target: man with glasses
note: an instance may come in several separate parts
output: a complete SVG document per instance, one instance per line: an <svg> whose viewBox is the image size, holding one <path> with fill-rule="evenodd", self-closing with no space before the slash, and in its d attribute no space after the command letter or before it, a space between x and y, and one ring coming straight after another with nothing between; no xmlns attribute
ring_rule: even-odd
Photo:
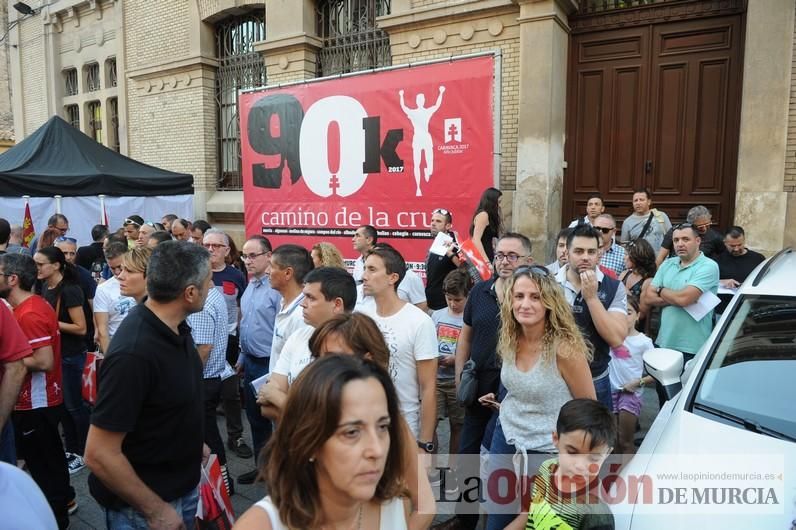
<svg viewBox="0 0 796 530"><path fill-rule="evenodd" d="M725 252L725 247L722 234L712 228L712 216L710 211L704 206L700 205L691 208L688 212L686 222L694 227L698 234L701 242L700 247L701 252L710 259L717 260L721 254ZM671 258L677 255L673 241L673 229L670 229L664 237L661 247L656 258L656 264L660 267L663 262L667 257Z"/></svg>
<svg viewBox="0 0 796 530"><path fill-rule="evenodd" d="M600 265L614 272L617 277L625 270L625 248L615 243L616 223L612 215L604 213L601 214L593 221L592 226L601 233L602 239Z"/></svg>
<svg viewBox="0 0 796 530"><path fill-rule="evenodd" d="M598 400L612 410L613 405L609 375L610 349L622 345L627 334L627 301L626 290L621 282L604 274L598 267L603 235L592 226L580 225L573 230L568 237L567 244L568 262L556 275L556 279L562 287L567 300L572 308L575 319L585 337L594 346L593 359L589 364ZM598 217L596 223L604 220Z"/></svg>
<svg viewBox="0 0 796 530"><path fill-rule="evenodd" d="M697 227L689 223L674 226L672 240L677 256L664 261L657 271L653 279L642 294L642 302L651 306L663 307L659 332L655 341L658 346L677 350L683 353L686 361L690 360L707 340L713 328L713 310L709 312L697 322L684 308L696 302L707 291L717 294L719 282L719 267L715 261L706 257L701 249L701 236Z"/></svg>
<svg viewBox="0 0 796 530"><path fill-rule="evenodd" d="M97 331L98 342L102 352L107 352L112 338L121 323L136 303L134 298L121 295L118 277L121 272L121 267L124 255L129 250L125 244L118 242L110 242L105 250L105 259L113 275L110 279L97 286L94 302L94 321Z"/></svg>
<svg viewBox="0 0 796 530"><path fill-rule="evenodd" d="M69 221L63 214L57 213L48 218L47 228L54 228L58 230L63 237L69 230ZM31 255L36 254L38 243L38 236L32 240L30 246L30 251Z"/></svg>
<svg viewBox="0 0 796 530"><path fill-rule="evenodd" d="M458 389L464 364L471 359L475 362L478 385L476 396L481 396L491 393L498 395L500 372L496 351L500 324L500 304L504 296L505 286L516 269L533 263L531 241L522 234L508 232L500 238L495 246L494 266L496 275L488 280L477 283L472 289L464 308L463 325L457 344L455 362L455 380ZM465 416L460 437L459 453L465 455L478 455L493 411L477 401L465 409ZM472 466L473 458L464 457L460 461L460 467L457 474L459 486L467 490L467 478L479 476L479 468ZM462 528L473 530L478 522L478 516L457 508L457 515Z"/></svg>
<svg viewBox="0 0 796 530"><path fill-rule="evenodd" d="M256 235L249 238L242 247L242 257L251 278L241 298L240 343L240 357L237 364L237 370L244 376L244 403L247 417L251 426L254 454L259 457L261 449L267 441L272 431L272 422L261 416L251 382L267 374L269 370L269 364L274 333L275 318L280 306L281 295L271 287L267 272L270 267L272 248L270 241L264 236ZM252 484L259 473L256 468L237 477L240 484Z"/></svg>
<svg viewBox="0 0 796 530"><path fill-rule="evenodd" d="M245 278L242 272L226 263L226 258L230 253L229 238L226 233L219 229L210 228L205 232L203 244L210 254L210 261L214 286L224 297L227 309L228 323L227 360L232 366L236 366L239 347L237 332L238 327L240 299L246 287ZM228 447L236 453L240 458L248 458L252 456L252 451L242 438L243 432L238 374L234 374L222 380L222 401L226 419L228 439ZM177 220L171 225L175 227Z"/></svg>
<svg viewBox="0 0 796 530"><path fill-rule="evenodd" d="M131 215L123 221L124 234L128 241L128 247L131 249L135 247L137 243L140 228L145 224L143 218L137 215Z"/></svg>
<svg viewBox="0 0 796 530"><path fill-rule="evenodd" d="M425 292L428 309L437 310L447 307L443 291L443 282L448 273L457 268L460 264L459 259L454 251L456 242L455 235L451 232L452 222L452 214L446 209L438 208L433 211L429 227L432 237L436 237L440 232L452 236L454 240L444 256L429 252L426 261L426 283Z"/></svg>

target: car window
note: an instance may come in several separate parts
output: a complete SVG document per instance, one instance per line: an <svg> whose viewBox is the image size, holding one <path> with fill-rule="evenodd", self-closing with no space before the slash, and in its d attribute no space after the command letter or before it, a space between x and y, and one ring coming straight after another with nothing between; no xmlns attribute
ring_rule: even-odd
<svg viewBox="0 0 796 530"><path fill-rule="evenodd" d="M796 417L793 412L796 401L796 299L789 297L763 296L747 296L736 305L736 310L718 343L698 386L694 401L694 407L705 406L754 424L764 429L770 429L791 437L796 437Z"/></svg>

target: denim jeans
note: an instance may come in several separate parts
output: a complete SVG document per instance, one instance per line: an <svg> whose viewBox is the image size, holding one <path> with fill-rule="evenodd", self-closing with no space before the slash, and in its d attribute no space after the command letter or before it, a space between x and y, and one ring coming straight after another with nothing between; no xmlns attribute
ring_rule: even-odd
<svg viewBox="0 0 796 530"><path fill-rule="evenodd" d="M17 465L17 458L15 448L15 436L11 417L9 416L4 427L0 431L0 461L8 463L15 466Z"/></svg>
<svg viewBox="0 0 796 530"><path fill-rule="evenodd" d="M84 452L89 423L89 410L82 398L82 374L86 359L86 352L62 358L62 384L65 409L68 414L64 414L63 427L67 451L82 456Z"/></svg>
<svg viewBox="0 0 796 530"><path fill-rule="evenodd" d="M508 443L499 420L495 426L487 467L485 493L486 498L485 509L488 515L486 530L502 530L520 513L529 507L522 505L516 491L517 481L522 481L523 487L521 492L524 504L525 499L529 499L531 484L531 479L536 473L543 462L551 457L551 454L534 451L527 451L523 457L517 455L516 447ZM506 469L514 476L514 483L506 479ZM503 476L503 480L491 482L498 476ZM518 475L515 463L520 467Z"/></svg>
<svg viewBox="0 0 796 530"><path fill-rule="evenodd" d="M478 455L492 416L492 410L477 403L465 409L465 416L460 437L459 454L466 455ZM460 489L467 489L467 480L480 477L480 467L477 463L478 459L464 457L459 459L459 465L457 472ZM468 513L472 510L463 504L457 504L456 512L460 527L465 530L472 530L476 528L479 518L477 514Z"/></svg>
<svg viewBox="0 0 796 530"><path fill-rule="evenodd" d="M120 510L105 509L106 527L110 530L145 530L149 528L146 519L142 514L131 507L127 507ZM191 492L181 497L169 502L169 503L183 519L186 528L195 528L196 515L198 502L198 488L194 488Z"/></svg>
<svg viewBox="0 0 796 530"><path fill-rule="evenodd" d="M268 373L269 363L269 358L256 358L246 355L243 360L244 374L244 404L247 417L251 427L254 457L256 464L262 448L265 444L273 431L273 426L271 421L261 415L259 406L256 402L256 397L251 385L252 381Z"/></svg>
<svg viewBox="0 0 796 530"><path fill-rule="evenodd" d="M606 406L609 410L613 410L613 404L611 386L608 372L606 371L605 375L597 379L593 379L593 382L596 394L596 400Z"/></svg>

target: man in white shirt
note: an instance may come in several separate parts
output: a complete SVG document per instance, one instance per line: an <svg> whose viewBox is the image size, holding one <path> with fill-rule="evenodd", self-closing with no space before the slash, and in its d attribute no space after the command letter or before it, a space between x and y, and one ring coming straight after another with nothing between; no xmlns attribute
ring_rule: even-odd
<svg viewBox="0 0 796 530"><path fill-rule="evenodd" d="M303 297L301 304L304 325L293 332L284 344L281 354L267 384L260 389L258 400L261 404L261 412L267 417L278 420L287 397L289 387L302 370L312 361L309 345L309 339L316 328L322 325L336 315L353 311L356 298L356 288L353 278L345 270L334 267L322 267L310 271L306 276L302 291Z"/></svg>
<svg viewBox="0 0 796 530"><path fill-rule="evenodd" d="M124 255L128 250L127 245L117 242L110 242L104 252L107 264L114 276L97 286L94 301L94 317L97 340L102 352L107 352L110 342L118 327L136 303L134 298L121 295L118 276L121 271L121 265Z"/></svg>
<svg viewBox="0 0 796 530"><path fill-rule="evenodd" d="M353 247L360 255L355 262L352 273L355 281L358 285L362 283L362 277L364 269L364 261L367 254L377 242L377 231L372 225L363 225L356 230L352 238Z"/></svg>
<svg viewBox="0 0 796 530"><path fill-rule="evenodd" d="M396 387L402 412L413 433L418 439L418 445L428 453L434 453L433 439L436 421L436 390L437 354L436 331L433 321L425 312L399 298L397 288L406 273L406 266L403 257L389 245L378 245L366 257L363 278L364 294L374 297L375 305L363 311L373 318L382 332L390 352L389 370Z"/></svg>
<svg viewBox="0 0 796 530"><path fill-rule="evenodd" d="M586 217L575 219L567 226L572 229L580 224L586 224L591 225L596 218L605 211L604 203L602 197L599 193L593 193L587 197L586 212Z"/></svg>
<svg viewBox="0 0 796 530"><path fill-rule="evenodd" d="M305 275L314 268L310 252L303 247L291 244L286 244L278 247L273 251L267 273L269 277L271 287L278 292L282 297L280 308L275 318L274 329L269 365L269 373L274 371L284 345L290 335L305 324L299 307L303 299L302 287Z"/></svg>

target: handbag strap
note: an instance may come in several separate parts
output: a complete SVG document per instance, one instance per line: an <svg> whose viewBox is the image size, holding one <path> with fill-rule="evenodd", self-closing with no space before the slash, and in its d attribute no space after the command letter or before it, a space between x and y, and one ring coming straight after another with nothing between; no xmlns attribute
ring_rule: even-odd
<svg viewBox="0 0 796 530"><path fill-rule="evenodd" d="M654 213L651 211L643 228L636 240L643 238L650 226L654 216Z"/></svg>

